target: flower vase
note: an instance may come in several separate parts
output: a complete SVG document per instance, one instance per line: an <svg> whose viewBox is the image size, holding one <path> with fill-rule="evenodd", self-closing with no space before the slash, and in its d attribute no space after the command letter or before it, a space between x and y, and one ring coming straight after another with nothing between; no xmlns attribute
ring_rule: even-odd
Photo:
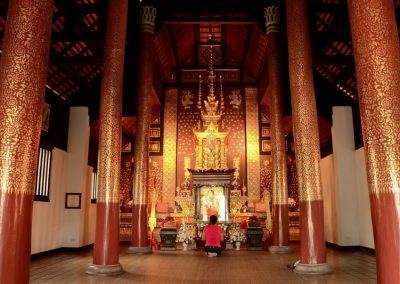
<svg viewBox="0 0 400 284"><path fill-rule="evenodd" d="M240 250L240 248L241 242L237 241L235 244L236 248L236 250Z"/></svg>
<svg viewBox="0 0 400 284"><path fill-rule="evenodd" d="M183 251L187 251L188 244L184 242L183 243Z"/></svg>

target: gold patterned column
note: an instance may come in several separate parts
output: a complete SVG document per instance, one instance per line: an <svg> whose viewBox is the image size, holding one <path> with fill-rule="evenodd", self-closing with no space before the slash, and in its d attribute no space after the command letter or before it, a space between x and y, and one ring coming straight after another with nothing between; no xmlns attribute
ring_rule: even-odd
<svg viewBox="0 0 400 284"><path fill-rule="evenodd" d="M105 39L103 73L102 78L100 100L99 131L98 183L97 202L96 233L93 256L93 264L88 267L87 274L111 275L122 272L122 268L119 262L119 201L121 158L121 133L122 97L124 61L127 22L128 0L110 0L108 6L107 26Z"/></svg>
<svg viewBox="0 0 400 284"><path fill-rule="evenodd" d="M362 0L358 1L350 0L348 4L359 96L360 111L366 160L368 184L370 195L371 208L377 264L378 283L400 283L400 194L400 99L400 55L399 40L393 4L391 0Z"/></svg>
<svg viewBox="0 0 400 284"><path fill-rule="evenodd" d="M247 165L247 181L248 199L249 205L254 203L259 200L260 196L260 164L259 141L259 136L258 121L259 117L258 112L257 88L245 88L246 106L246 143Z"/></svg>
<svg viewBox="0 0 400 284"><path fill-rule="evenodd" d="M133 195L132 236L131 245L129 248L129 253L150 253L151 249L148 238L147 229L147 223L148 219L147 214L147 201L149 157L149 131L151 120L152 110L151 99L153 88L153 65L154 55L153 47L156 12L156 8L149 6L141 6L139 50L140 57L139 62L139 75L138 82L139 86L137 95L138 101L136 125L135 148L134 154L135 160L134 165L133 188Z"/></svg>
<svg viewBox="0 0 400 284"><path fill-rule="evenodd" d="M264 14L266 19L266 29L268 45L268 62L270 93L270 112L271 134L272 174L273 172L272 191L273 195L272 200L273 219L272 242L272 246L268 249L272 253L288 253L292 251L289 243L288 197L287 172L285 146L285 139L283 129L283 104L282 81L282 72L280 48L279 21L279 5L272 5L265 8Z"/></svg>
<svg viewBox="0 0 400 284"><path fill-rule="evenodd" d="M38 152L40 137L49 52L52 16L54 5L52 0L10 0L8 4L7 23L5 29L0 69L0 175L1 179L0 198L0 283L29 283L29 278L33 193Z"/></svg>
<svg viewBox="0 0 400 284"><path fill-rule="evenodd" d="M289 64L289 72L295 147L299 188L300 212L300 219L301 263L296 266L295 272L309 274L322 274L331 272L331 268L326 262L323 211L322 187L320 173L320 160L319 139L316 104L315 100L310 41L308 18L307 0L286 1Z"/></svg>
<svg viewBox="0 0 400 284"><path fill-rule="evenodd" d="M163 181L162 202L168 202L169 207L174 208L175 204L174 203L176 183L176 170L177 160L176 156L177 132L177 97L178 89L167 89L165 93L164 120L164 136L163 161L164 165L163 170Z"/></svg>

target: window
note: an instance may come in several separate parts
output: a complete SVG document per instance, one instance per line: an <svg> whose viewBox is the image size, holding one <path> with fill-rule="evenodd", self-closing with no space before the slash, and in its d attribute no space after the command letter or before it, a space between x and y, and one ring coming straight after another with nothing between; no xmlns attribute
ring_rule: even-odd
<svg viewBox="0 0 400 284"><path fill-rule="evenodd" d="M97 195L97 172L92 172L91 195L91 201L92 203L96 203Z"/></svg>
<svg viewBox="0 0 400 284"><path fill-rule="evenodd" d="M34 201L49 201L49 192L50 180L51 158L51 151L39 147L39 154L37 168L36 178L36 182L34 196Z"/></svg>

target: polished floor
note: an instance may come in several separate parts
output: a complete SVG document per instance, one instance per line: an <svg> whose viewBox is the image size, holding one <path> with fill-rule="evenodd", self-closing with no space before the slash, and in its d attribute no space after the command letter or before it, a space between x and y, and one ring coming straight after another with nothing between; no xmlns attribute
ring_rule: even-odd
<svg viewBox="0 0 400 284"><path fill-rule="evenodd" d="M334 272L329 275L301 275L293 272L287 265L296 261L299 257L299 243L293 243L294 253L286 255L276 255L264 251L230 250L224 251L222 257L206 257L203 253L194 250L169 252L156 251L151 254L143 255L131 255L127 253L127 245L122 244L120 248L120 262L125 272L117 276L89 276L85 274L86 269L92 262L92 251L89 249L83 252L61 252L46 256L33 257L31 264L30 283L177 283L302 283L365 283L377 283L376 277L375 256L369 252L358 250L342 251L332 248L327 248L327 261L332 267Z"/></svg>

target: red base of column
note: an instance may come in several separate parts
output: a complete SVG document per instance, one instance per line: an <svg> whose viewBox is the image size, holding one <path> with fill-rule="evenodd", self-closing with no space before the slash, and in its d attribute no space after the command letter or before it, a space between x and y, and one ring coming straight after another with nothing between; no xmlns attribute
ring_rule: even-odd
<svg viewBox="0 0 400 284"><path fill-rule="evenodd" d="M308 274L317 275L328 274L332 273L332 269L330 265L326 263L314 264L305 264L299 263L293 271L299 274Z"/></svg>
<svg viewBox="0 0 400 284"><path fill-rule="evenodd" d="M285 247L289 246L289 231L288 210L288 206L287 204L281 205L276 205L274 204L272 210L273 208L273 216L272 246L277 247Z"/></svg>
<svg viewBox="0 0 400 284"><path fill-rule="evenodd" d="M148 253L152 252L149 241L147 229L147 205L133 205L132 226L132 236L131 245L128 250L129 253Z"/></svg>
<svg viewBox="0 0 400 284"><path fill-rule="evenodd" d="M29 283L29 277L30 257L31 249L31 239L32 211L33 199L31 194L11 194L0 191L1 210L0 219L1 232L0 237L0 283Z"/></svg>
<svg viewBox="0 0 400 284"><path fill-rule="evenodd" d="M292 247L288 246L272 246L270 247L269 248L269 252L272 253L280 254L291 253L293 251Z"/></svg>
<svg viewBox="0 0 400 284"><path fill-rule="evenodd" d="M97 275L106 276L117 275L123 273L123 270L121 265L120 264L110 265L97 265L93 264L89 266L87 271L85 272L89 275Z"/></svg>
<svg viewBox="0 0 400 284"><path fill-rule="evenodd" d="M324 233L323 210L323 200L317 200L315 201L300 201L300 228L301 226L300 235L301 263L304 264L321 264L326 263L325 238Z"/></svg>
<svg viewBox="0 0 400 284"><path fill-rule="evenodd" d="M98 202L96 206L97 206L96 229L96 235L94 248L93 263L95 265L115 265L119 264L119 203L110 203Z"/></svg>
<svg viewBox="0 0 400 284"><path fill-rule="evenodd" d="M370 194L372 220L374 231L374 235L377 269L378 283L400 283L400 271L399 267L400 263L400 220L399 195L395 195L391 193Z"/></svg>

